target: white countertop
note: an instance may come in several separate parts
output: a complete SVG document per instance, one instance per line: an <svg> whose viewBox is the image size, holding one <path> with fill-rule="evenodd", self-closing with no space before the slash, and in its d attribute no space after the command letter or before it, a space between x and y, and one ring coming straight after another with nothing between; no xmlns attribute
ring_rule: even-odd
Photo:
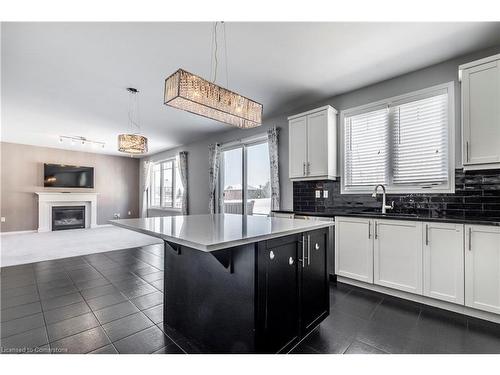
<svg viewBox="0 0 500 375"><path fill-rule="evenodd" d="M317 221L259 216L247 216L231 214L220 214L208 215L193 215L115 220L111 220L110 223L117 226L153 236L178 244L194 248L202 251L209 252L260 241L327 227L334 225L334 222Z"/></svg>

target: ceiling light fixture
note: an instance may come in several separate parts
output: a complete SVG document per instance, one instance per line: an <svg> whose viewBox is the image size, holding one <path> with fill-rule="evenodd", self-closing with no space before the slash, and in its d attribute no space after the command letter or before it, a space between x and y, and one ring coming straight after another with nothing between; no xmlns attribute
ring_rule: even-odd
<svg viewBox="0 0 500 375"><path fill-rule="evenodd" d="M138 131L137 133L121 134L118 135L118 151L134 155L137 154L143 154L148 152L148 142L147 138L139 134L140 130L140 127L138 119L139 116L138 111L138 104L137 95L139 91L134 88L126 88L129 93L129 111L128 113L129 125L137 127Z"/></svg>
<svg viewBox="0 0 500 375"><path fill-rule="evenodd" d="M218 35L217 30L218 22L216 22L213 29L212 42L214 46L212 53L212 58L214 62L213 69L213 78L211 82L185 70L179 69L165 80L164 97L164 104L176 108L241 128L253 128L261 125L263 108L261 104L220 86L216 84L218 65ZM222 21L223 29L226 75L226 86L228 86L226 35L225 29L225 25Z"/></svg>
<svg viewBox="0 0 500 375"><path fill-rule="evenodd" d="M63 144L65 140L69 140L71 144L71 145L75 145L76 142L81 143L81 145L84 145L89 144L92 146L101 146L103 149L105 146L105 142L92 140L82 136L67 136L61 135L63 136L59 136L59 142Z"/></svg>

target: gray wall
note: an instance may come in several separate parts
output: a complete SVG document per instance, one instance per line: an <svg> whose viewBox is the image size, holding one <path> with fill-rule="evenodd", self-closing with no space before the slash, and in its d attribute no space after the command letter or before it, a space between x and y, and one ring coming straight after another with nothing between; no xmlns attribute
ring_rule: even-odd
<svg viewBox="0 0 500 375"><path fill-rule="evenodd" d="M106 224L108 220L113 218L113 213L120 213L122 218L133 217L138 217L139 211L139 160L128 157L111 156L98 154L1 142L1 216L6 218L6 222L1 224L1 232L14 231L33 230L38 228L38 204L34 192L41 191L89 191L98 193L97 210L97 224ZM94 167L95 189L60 189L43 187L43 163L51 163L88 166ZM131 215L127 216L130 209Z"/></svg>
<svg viewBox="0 0 500 375"><path fill-rule="evenodd" d="M318 102L302 106L291 112L265 120L263 126L257 129L245 130L236 129L211 137L207 139L151 156L150 160L159 160L173 155L182 150L188 151L189 209L191 214L207 213L208 208L208 144L215 142L226 142L263 132L273 124L280 128L279 150L281 190L281 209L293 209L292 184L288 178L288 133L287 116L329 104L339 111L350 108L443 83L455 81L455 102L456 141L455 158L457 167L461 167L460 132L460 86L458 80L458 65L494 54L500 53L500 46L492 48L467 55L400 76L395 78L362 88ZM303 98L304 103L307 103L307 98ZM158 214L156 211L151 214Z"/></svg>

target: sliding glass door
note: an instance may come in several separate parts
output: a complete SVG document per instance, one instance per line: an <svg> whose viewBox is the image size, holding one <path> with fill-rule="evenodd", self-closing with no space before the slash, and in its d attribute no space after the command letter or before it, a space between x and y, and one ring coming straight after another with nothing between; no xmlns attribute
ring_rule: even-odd
<svg viewBox="0 0 500 375"><path fill-rule="evenodd" d="M270 211L270 175L269 154L267 140L262 140L252 141L254 142L226 146L222 151L219 184L219 198L222 204L220 205L222 212L226 213L252 215L268 215Z"/></svg>

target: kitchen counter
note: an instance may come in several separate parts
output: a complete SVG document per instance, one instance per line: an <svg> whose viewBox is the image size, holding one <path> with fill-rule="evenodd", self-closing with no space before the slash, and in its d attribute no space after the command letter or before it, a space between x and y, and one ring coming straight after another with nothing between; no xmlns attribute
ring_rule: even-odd
<svg viewBox="0 0 500 375"><path fill-rule="evenodd" d="M333 223L259 216L247 216L232 214L219 214L193 215L115 220L111 220L110 224L160 238L175 244L187 246L205 252L210 252L255 242L327 227L333 225Z"/></svg>
<svg viewBox="0 0 500 375"><path fill-rule="evenodd" d="M323 212L306 212L287 210L277 210L272 212L281 213L286 213L307 216L330 217L342 216L347 217L361 217L381 219L404 220L415 221L438 222L463 224L480 225L487 225L500 226L500 218L496 217L489 218L487 217L474 217L452 216L441 217L432 215L412 214L395 213L389 212L385 214L378 212L356 210L337 210L336 211L327 213Z"/></svg>

